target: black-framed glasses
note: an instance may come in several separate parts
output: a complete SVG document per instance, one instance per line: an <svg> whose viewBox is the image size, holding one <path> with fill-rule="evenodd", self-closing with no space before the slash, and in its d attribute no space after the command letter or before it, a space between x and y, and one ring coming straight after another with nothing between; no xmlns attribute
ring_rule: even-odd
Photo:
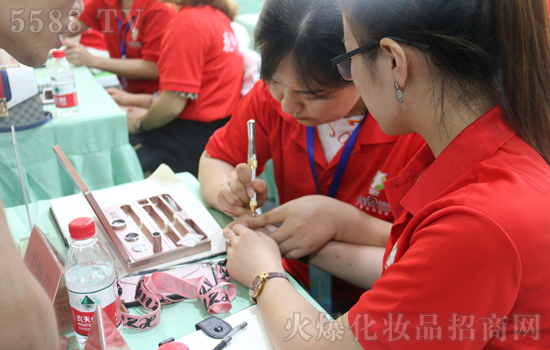
<svg viewBox="0 0 550 350"><path fill-rule="evenodd" d="M334 67L343 81L352 82L353 80L351 74L351 58L356 55L362 52L367 51L378 45L379 45L380 40L362 46L358 48L346 53L336 57L331 60L331 62ZM429 44L412 43L406 40L397 37L387 36L387 38L410 45L424 51L429 48Z"/></svg>

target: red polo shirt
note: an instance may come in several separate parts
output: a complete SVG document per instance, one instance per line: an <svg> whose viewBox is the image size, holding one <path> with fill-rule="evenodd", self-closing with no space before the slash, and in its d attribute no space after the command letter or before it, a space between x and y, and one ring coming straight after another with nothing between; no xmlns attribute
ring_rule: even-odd
<svg viewBox="0 0 550 350"><path fill-rule="evenodd" d="M88 28L87 30L83 32L81 38L80 43L85 46L95 48L101 50L107 50L103 34L96 30L92 28ZM84 7L93 0L83 0Z"/></svg>
<svg viewBox="0 0 550 350"><path fill-rule="evenodd" d="M98 31L91 28L90 28L84 32L81 37L80 44L85 45L83 46L94 48L100 50L106 51L107 49L103 35L103 34Z"/></svg>
<svg viewBox="0 0 550 350"><path fill-rule="evenodd" d="M161 42L167 25L174 16L172 9L156 0L134 0L130 11L126 17L122 11L120 1L114 0L90 0L86 5L84 10L79 19L86 25L103 33L106 46L111 58L121 58L122 46L126 47L126 59L142 59L156 63L160 55ZM126 81L126 91L133 93L143 93L152 94L158 90L158 79L152 80L125 79L119 76L120 81ZM122 27L119 31L119 19Z"/></svg>
<svg viewBox="0 0 550 350"><path fill-rule="evenodd" d="M386 251L382 276L349 312L349 321L356 337L365 349L550 349L550 303L548 297L550 289L550 167L535 151L516 135L504 120L502 111L498 105L461 132L436 160L426 145L405 168L398 177L386 182L386 189L396 219ZM498 331L497 338L492 338L492 331Z"/></svg>
<svg viewBox="0 0 550 350"><path fill-rule="evenodd" d="M258 162L258 173L262 172L267 160L273 159L275 179L281 204L300 197L317 193L307 154L306 128L290 115L283 112L279 103L271 95L263 81L259 81L238 105L227 125L215 132L205 148L210 157L222 160L232 165L246 162L247 152L247 133L246 122L253 118L256 122L256 147ZM389 206L384 188L384 180L395 176L421 147L425 143L418 135L390 136L382 132L377 122L369 114L360 131L336 196L337 199L355 206L367 213L388 222L393 222L394 217ZM314 155L318 183L322 194L327 194L343 150L343 146L329 164L327 162L318 136L315 132ZM284 267L309 289L309 266L296 260L284 260ZM364 290L334 278L333 295L357 300Z"/></svg>
<svg viewBox="0 0 550 350"><path fill-rule="evenodd" d="M165 90L198 94L198 99L188 99L185 107L178 118L209 123L230 116L240 98L244 69L244 60L238 49L238 42L230 25L231 19L222 12L210 6L182 7L172 22L168 25L162 45L162 53L159 60L160 84L161 90Z"/></svg>

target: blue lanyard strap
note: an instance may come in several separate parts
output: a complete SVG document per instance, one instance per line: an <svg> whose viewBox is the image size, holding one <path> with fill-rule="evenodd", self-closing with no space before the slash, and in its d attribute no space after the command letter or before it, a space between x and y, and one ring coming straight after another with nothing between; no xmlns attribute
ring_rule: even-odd
<svg viewBox="0 0 550 350"><path fill-rule="evenodd" d="M307 145L308 156L311 170L312 172L316 188L317 194L320 194L320 190L318 184L316 172L315 168L314 153L314 142L315 128L313 127L307 127L306 129Z"/></svg>
<svg viewBox="0 0 550 350"><path fill-rule="evenodd" d="M125 31L123 35L122 30L122 22L119 17L118 19L117 17L118 30L119 28L120 44L121 56L124 60L126 57L126 43L127 37L130 27L133 23L133 18L131 23L126 23L125 27Z"/></svg>
<svg viewBox="0 0 550 350"><path fill-rule="evenodd" d="M328 192L327 196L334 198L338 190L346 168L358 136L359 131L368 114L368 110L359 124L354 130L350 137L347 141L345 145ZM319 195L320 193L315 167L314 154L314 143L315 127L307 127L306 133L308 157L317 192Z"/></svg>

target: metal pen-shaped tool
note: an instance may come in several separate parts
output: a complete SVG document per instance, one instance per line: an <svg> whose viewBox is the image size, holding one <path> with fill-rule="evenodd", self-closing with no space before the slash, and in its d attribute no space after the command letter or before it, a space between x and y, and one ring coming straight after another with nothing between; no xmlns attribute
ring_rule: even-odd
<svg viewBox="0 0 550 350"><path fill-rule="evenodd" d="M248 150L247 163L251 170L251 177L252 183L256 178L256 173L257 163L255 141L255 135L256 131L255 120L252 119L247 122L248 144ZM253 214L255 213L257 206L257 197L255 191L253 196L250 200L250 208Z"/></svg>
<svg viewBox="0 0 550 350"><path fill-rule="evenodd" d="M243 322L235 327L232 331L227 334L222 340L213 350L220 350L222 349L231 341L233 336L240 330L246 327L247 326L247 322Z"/></svg>

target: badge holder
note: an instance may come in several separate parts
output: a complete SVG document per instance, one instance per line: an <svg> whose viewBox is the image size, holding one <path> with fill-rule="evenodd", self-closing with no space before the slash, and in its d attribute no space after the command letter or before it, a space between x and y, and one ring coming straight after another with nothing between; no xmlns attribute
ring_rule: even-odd
<svg viewBox="0 0 550 350"><path fill-rule="evenodd" d="M231 325L222 319L215 316L211 316L196 324L195 327L197 331L202 330L209 336L216 339L222 339L233 329Z"/></svg>

